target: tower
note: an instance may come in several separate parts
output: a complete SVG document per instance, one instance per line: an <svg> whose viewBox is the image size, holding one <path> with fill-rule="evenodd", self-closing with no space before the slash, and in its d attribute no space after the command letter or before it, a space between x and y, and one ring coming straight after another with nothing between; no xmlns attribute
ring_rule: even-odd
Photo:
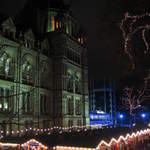
<svg viewBox="0 0 150 150"><path fill-rule="evenodd" d="M54 124L60 126L70 126L77 125L79 126L88 124L89 122L88 116L89 112L88 107L89 109L88 94L88 72L86 38L80 27L76 21L71 14L68 5L64 5L61 0L61 8L56 5L51 5L48 10L48 18L47 35L52 47L53 59L53 69L54 101Z"/></svg>

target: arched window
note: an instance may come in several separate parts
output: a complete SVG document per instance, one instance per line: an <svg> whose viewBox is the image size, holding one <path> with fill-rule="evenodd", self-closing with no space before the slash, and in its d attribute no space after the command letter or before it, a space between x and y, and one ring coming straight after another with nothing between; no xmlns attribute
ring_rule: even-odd
<svg viewBox="0 0 150 150"><path fill-rule="evenodd" d="M2 88L0 88L0 111L3 111L4 103L4 89Z"/></svg>
<svg viewBox="0 0 150 150"><path fill-rule="evenodd" d="M75 76L75 92L80 94L81 92L81 78L80 80L81 77L79 73L76 73Z"/></svg>
<svg viewBox="0 0 150 150"><path fill-rule="evenodd" d="M74 111L74 107L73 98L72 97L68 97L68 115L73 115Z"/></svg>
<svg viewBox="0 0 150 150"><path fill-rule="evenodd" d="M77 40L81 45L84 44L84 37L80 36L80 38L79 36Z"/></svg>
<svg viewBox="0 0 150 150"><path fill-rule="evenodd" d="M22 95L22 113L31 113L32 111L32 106L33 108L32 101L31 97L32 97L30 92L24 92Z"/></svg>
<svg viewBox="0 0 150 150"><path fill-rule="evenodd" d="M32 83L33 82L32 79L32 68L31 64L27 61L25 61L22 68L23 74L23 82L28 83Z"/></svg>
<svg viewBox="0 0 150 150"><path fill-rule="evenodd" d="M55 17L57 14L57 12L51 11L49 11L48 18L48 32L56 31L55 30Z"/></svg>
<svg viewBox="0 0 150 150"><path fill-rule="evenodd" d="M46 62L45 60L40 63L41 64L40 69L40 86L44 88L49 88L50 76L50 70L47 60Z"/></svg>
<svg viewBox="0 0 150 150"><path fill-rule="evenodd" d="M62 21L58 20L56 22L56 29L61 29L61 22Z"/></svg>
<svg viewBox="0 0 150 150"><path fill-rule="evenodd" d="M43 94L41 94L40 97L40 113L43 114L47 113L47 96Z"/></svg>
<svg viewBox="0 0 150 150"><path fill-rule="evenodd" d="M67 78L67 90L71 92L73 92L73 77L71 71L68 71Z"/></svg>
<svg viewBox="0 0 150 150"><path fill-rule="evenodd" d="M76 115L81 115L81 100L80 99L76 99Z"/></svg>
<svg viewBox="0 0 150 150"><path fill-rule="evenodd" d="M7 77L13 77L14 73L13 75L14 71L13 62L11 58L8 54L4 52L0 57L0 75Z"/></svg>
<svg viewBox="0 0 150 150"><path fill-rule="evenodd" d="M10 70L10 58L7 58L5 62L5 74L8 75Z"/></svg>

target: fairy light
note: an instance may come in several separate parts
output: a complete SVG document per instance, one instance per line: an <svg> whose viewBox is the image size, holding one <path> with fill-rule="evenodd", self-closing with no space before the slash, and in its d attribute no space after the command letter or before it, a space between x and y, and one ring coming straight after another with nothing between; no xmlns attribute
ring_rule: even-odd
<svg viewBox="0 0 150 150"><path fill-rule="evenodd" d="M6 132L7 135L12 134L12 135L16 135L21 134L21 135L26 134L30 134L31 131L33 135L34 134L36 135L41 134L46 134L54 132L57 132L61 134L64 132L69 132L67 133L74 131L76 132L85 131L96 129L102 129L102 126L98 125L85 125L87 126L83 125L85 126L80 126L64 127L60 127L56 126L49 128L51 127L47 128L40 128L42 129L37 128L33 128L31 127L15 131L14 130L8 131L7 130L5 131L1 130L0 132L0 136L1 136Z"/></svg>
<svg viewBox="0 0 150 150"><path fill-rule="evenodd" d="M102 140L99 144L96 149L98 149L96 150L100 149L100 147L104 145L108 147L109 147L114 143L118 144L119 142L120 144L121 140L126 141L130 138L136 137L139 136L150 133L150 129L145 130L138 131L135 133L130 134L132 135L127 134L125 137L121 135L118 139L112 138L108 144L106 141Z"/></svg>
<svg viewBox="0 0 150 150"><path fill-rule="evenodd" d="M145 45L146 49L144 50L144 54L146 54L149 50L149 45L146 39L146 31L147 33L150 29L150 24L144 23L146 24L142 25L136 27L135 25L136 23L141 21L143 19L147 17L150 17L150 13L144 13L146 14L131 16L128 12L126 13L125 13L124 17L121 21L120 25L120 29L121 29L124 41L124 51L129 57L132 63L132 69L135 69L135 65L133 59L133 50L130 45L134 34L136 34L138 32L142 32L142 39ZM128 25L128 28L124 27L127 25Z"/></svg>
<svg viewBox="0 0 150 150"><path fill-rule="evenodd" d="M53 149L60 150L97 150L94 148L89 148L77 147L63 146L55 146L57 147L53 147Z"/></svg>
<svg viewBox="0 0 150 150"><path fill-rule="evenodd" d="M42 148L45 150L49 148L46 146L34 139L32 139L23 144L21 144L21 147L27 147L31 142L35 142L36 143Z"/></svg>
<svg viewBox="0 0 150 150"><path fill-rule="evenodd" d="M122 134L117 140L116 138L112 138L109 143L103 140L101 141L100 142L96 148L88 148L78 147L62 146L57 146L53 147L53 149L60 150L98 150L104 146L109 147L110 147L115 144L118 144L118 147L121 142L125 142L126 143L129 139L134 140L135 137L138 137L142 139L146 136L144 135L150 135L150 129L144 129L146 130L137 131L135 134L134 131L131 135L129 134L128 134L124 137ZM16 146L26 147L31 143L29 142L34 142L38 144L39 146L45 150L49 148L46 146L34 139L32 139L30 140L25 143L20 145L21 144L7 143L0 143L0 144L2 147L5 146L18 147Z"/></svg>

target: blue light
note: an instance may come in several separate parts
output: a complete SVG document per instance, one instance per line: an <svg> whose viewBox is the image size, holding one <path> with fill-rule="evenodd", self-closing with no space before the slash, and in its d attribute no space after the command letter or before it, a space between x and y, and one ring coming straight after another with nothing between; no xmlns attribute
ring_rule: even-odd
<svg viewBox="0 0 150 150"><path fill-rule="evenodd" d="M145 118L147 116L145 115L147 114L143 113L141 114L142 118Z"/></svg>
<svg viewBox="0 0 150 150"><path fill-rule="evenodd" d="M124 118L123 114L121 114L119 115L120 119L123 119Z"/></svg>

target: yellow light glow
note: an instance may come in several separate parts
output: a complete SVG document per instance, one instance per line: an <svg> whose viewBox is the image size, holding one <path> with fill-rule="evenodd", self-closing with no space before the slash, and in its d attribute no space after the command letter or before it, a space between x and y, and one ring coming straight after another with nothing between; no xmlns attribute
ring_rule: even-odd
<svg viewBox="0 0 150 150"><path fill-rule="evenodd" d="M57 146L52 149L61 150L97 150L94 148L89 148L77 147L73 147L61 146Z"/></svg>
<svg viewBox="0 0 150 150"><path fill-rule="evenodd" d="M118 139L118 140L114 138L112 138L108 144L106 141L102 140L99 144L96 149L100 149L101 146L104 145L108 147L109 147L114 143L118 143L122 140L125 141L129 138L131 138L139 136L145 134L150 133L150 129L146 129L148 130L141 130L140 132L138 131L135 133L130 134L132 135L127 134L125 137L121 135Z"/></svg>

